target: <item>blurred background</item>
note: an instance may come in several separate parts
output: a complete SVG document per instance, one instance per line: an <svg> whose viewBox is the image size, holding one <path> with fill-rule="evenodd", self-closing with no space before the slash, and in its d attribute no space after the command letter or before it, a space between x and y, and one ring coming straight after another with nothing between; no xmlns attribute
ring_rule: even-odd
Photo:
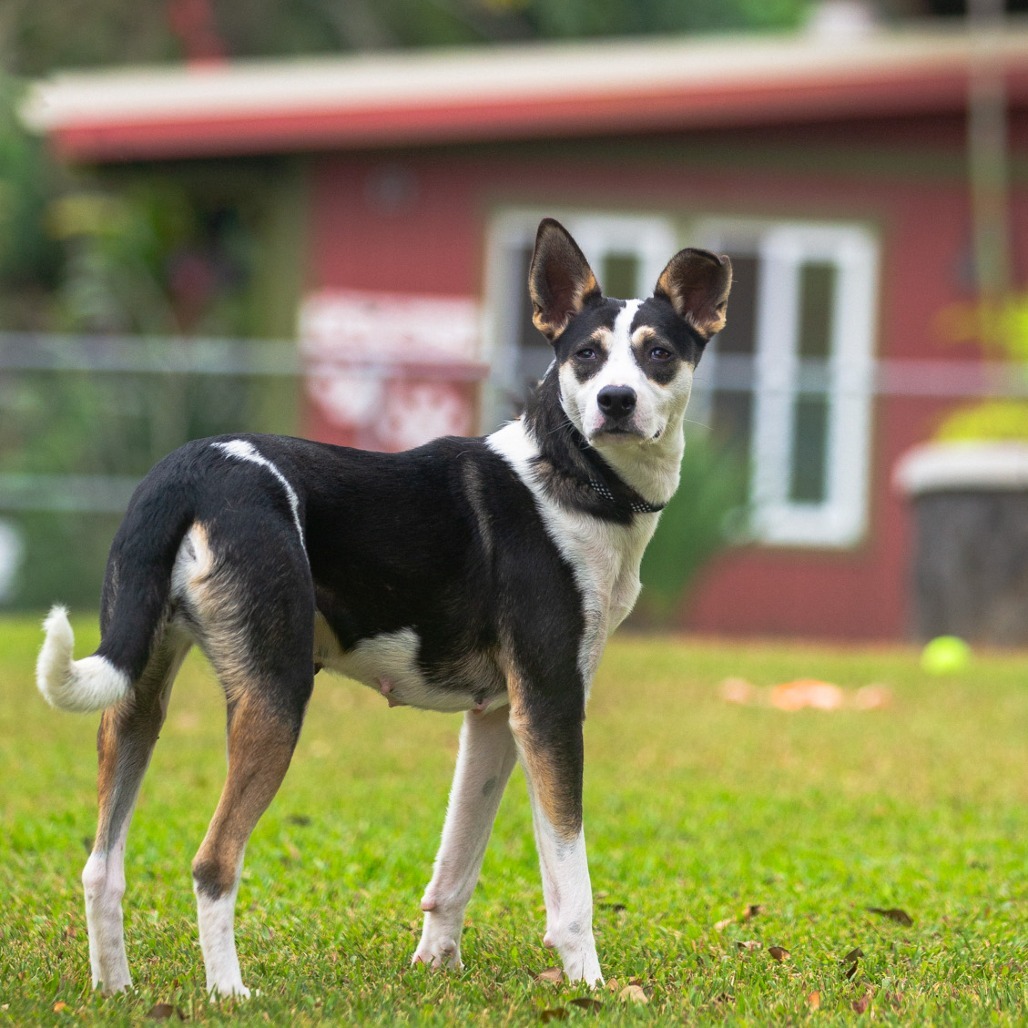
<svg viewBox="0 0 1028 1028"><path fill-rule="evenodd" d="M683 485L647 557L638 624L713 633L885 641L949 633L992 644L1028 645L1028 49L1027 3L972 0L340 0L5 0L0 8L0 608L39 610L55 600L94 608L108 545L133 486L157 458L188 438L221 432L280 431L373 448L403 449L443 433L486 433L514 415L527 387L547 366L550 348L531 328L524 281L538 218L556 215L576 235L609 295L647 296L668 257L687 244L730 253L736 273L727 326L702 360L692 403Z"/></svg>

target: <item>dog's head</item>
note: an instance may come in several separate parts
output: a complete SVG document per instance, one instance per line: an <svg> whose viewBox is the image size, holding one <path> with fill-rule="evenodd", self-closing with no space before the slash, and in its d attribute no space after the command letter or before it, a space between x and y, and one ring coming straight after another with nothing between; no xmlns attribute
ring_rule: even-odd
<svg viewBox="0 0 1028 1028"><path fill-rule="evenodd" d="M658 279L652 296L642 301L605 298L587 260L568 232L556 220L546 219L540 224L529 272L529 290L533 308L533 324L553 343L561 388L561 402L571 422L590 444L601 450L661 440L669 428L680 425L691 389L693 373L709 338L723 327L733 271L728 257L696 249L684 249L672 257Z"/></svg>

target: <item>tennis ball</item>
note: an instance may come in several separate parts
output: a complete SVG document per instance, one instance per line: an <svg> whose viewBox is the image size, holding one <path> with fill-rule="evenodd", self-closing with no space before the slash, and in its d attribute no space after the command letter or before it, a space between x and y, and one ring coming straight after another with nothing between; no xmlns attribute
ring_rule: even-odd
<svg viewBox="0 0 1028 1028"><path fill-rule="evenodd" d="M970 661L971 648L963 639L952 635L944 635L932 639L924 646L921 656L921 667L925 672L935 675L952 674L964 669Z"/></svg>

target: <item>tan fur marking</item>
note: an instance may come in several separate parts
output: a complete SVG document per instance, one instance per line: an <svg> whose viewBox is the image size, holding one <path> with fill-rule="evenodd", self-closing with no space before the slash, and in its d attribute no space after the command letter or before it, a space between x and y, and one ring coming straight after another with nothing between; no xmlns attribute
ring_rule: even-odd
<svg viewBox="0 0 1028 1028"><path fill-rule="evenodd" d="M173 638L166 635L156 647L149 664L124 701L104 711L97 734L98 768L98 830L95 848L105 850L111 844L119 826L112 826L116 804L124 801L124 788L134 786L140 780L164 721L173 681L189 648L188 642L180 637Z"/></svg>
<svg viewBox="0 0 1028 1028"><path fill-rule="evenodd" d="M534 326L548 338L553 339L563 331L574 314L581 310L585 298L593 293L599 292L599 285L592 271L588 269L588 275L576 289L568 305L569 309L563 312L563 318L550 320L546 316L541 305L533 301L533 313L532 318Z"/></svg>
<svg viewBox="0 0 1028 1028"><path fill-rule="evenodd" d="M251 693L244 693L232 710L228 742L228 775L217 807L205 837L193 863L194 870L207 888L216 893L228 892L234 885L249 836L279 788L290 763L295 743L295 733L288 719Z"/></svg>
<svg viewBox="0 0 1028 1028"><path fill-rule="evenodd" d="M190 536L196 556L196 563L191 576L191 581L197 584L201 584L211 572L214 561L214 557L209 538L207 526L200 522L195 522L190 529Z"/></svg>
<svg viewBox="0 0 1028 1028"><path fill-rule="evenodd" d="M194 565L189 568L185 592L200 628L200 642L226 692L230 703L238 700L252 671L247 659L251 643L246 632L247 619L241 614L244 605L236 593L235 582L231 576L219 573L217 557L205 528L201 523L195 523L190 531L195 553Z"/></svg>
<svg viewBox="0 0 1028 1028"><path fill-rule="evenodd" d="M658 281L658 287L667 295L676 311L699 333L706 339L723 329L726 323L727 296L718 303L699 305L695 310L696 298L680 287L680 282L665 269Z"/></svg>
<svg viewBox="0 0 1028 1028"><path fill-rule="evenodd" d="M561 838L569 842L576 839L581 829L581 820L574 797L570 795L569 785L563 779L549 754L539 746L534 734L532 722L524 707L524 688L520 675L515 671L508 668L507 681L510 704L509 724L532 791L547 820Z"/></svg>
<svg viewBox="0 0 1028 1028"><path fill-rule="evenodd" d="M115 796L115 786L117 778L117 732L116 719L118 715L116 709L111 708L103 711L97 735L98 765L98 822L100 834L106 835L111 816L111 809ZM94 848L106 850L112 840L105 837L96 839Z"/></svg>
<svg viewBox="0 0 1028 1028"><path fill-rule="evenodd" d="M669 299L678 315L689 323L703 338L708 339L725 327L727 302L732 282L732 269L730 260L724 255L720 257L705 251L684 250L672 258L658 278L656 293L662 293Z"/></svg>
<svg viewBox="0 0 1028 1028"><path fill-rule="evenodd" d="M724 328L727 322L726 313L726 305L722 304L715 312L715 316L714 320L701 322L691 313L686 314L684 319L688 323L699 333L706 339L720 331Z"/></svg>

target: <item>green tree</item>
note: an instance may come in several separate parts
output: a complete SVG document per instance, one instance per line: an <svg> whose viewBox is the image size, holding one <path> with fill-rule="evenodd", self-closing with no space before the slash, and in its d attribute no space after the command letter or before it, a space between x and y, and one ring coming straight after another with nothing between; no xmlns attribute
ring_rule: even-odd
<svg viewBox="0 0 1028 1028"><path fill-rule="evenodd" d="M459 45L503 41L580 38L788 28L800 24L812 0L602 0L290 0L4 0L0 8L0 67L22 76L39 76L57 68L179 60L214 40L223 55L235 58L341 52L388 48Z"/></svg>
<svg viewBox="0 0 1028 1028"><path fill-rule="evenodd" d="M47 162L41 141L28 136L17 121L16 110L20 91L15 81L0 70L0 324L37 327L45 309L45 298L56 286L61 266L61 248L46 230L46 210L58 172Z"/></svg>

